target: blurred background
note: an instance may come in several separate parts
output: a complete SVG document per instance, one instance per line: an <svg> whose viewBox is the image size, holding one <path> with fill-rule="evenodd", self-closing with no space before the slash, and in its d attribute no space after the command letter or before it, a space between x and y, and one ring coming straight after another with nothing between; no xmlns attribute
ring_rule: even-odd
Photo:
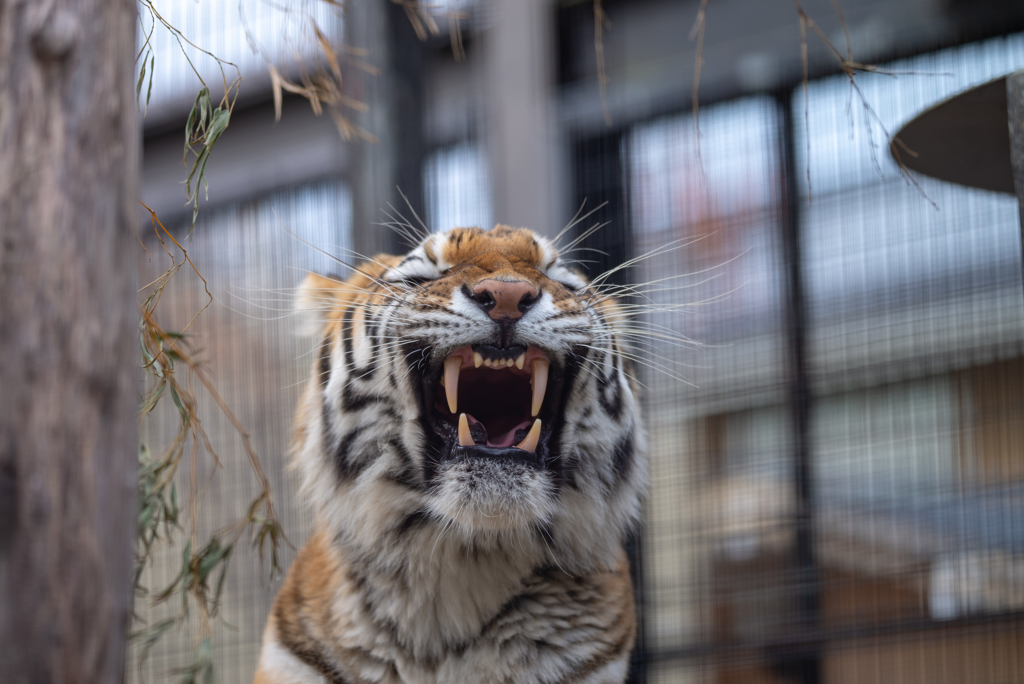
<svg viewBox="0 0 1024 684"><path fill-rule="evenodd" d="M642 529L629 541L642 623L630 674L633 682L866 682L1003 684L1024 681L1024 304L1018 204L1014 196L919 177L908 183L889 154L887 136L923 110L969 87L1024 67L1024 8L997 0L838 0L810 0L802 6L834 45L886 73L859 73L854 90L835 57L808 28L808 81L803 83L800 23L791 0L712 0L706 4L698 128L693 109L696 40L690 37L702 0L604 0L601 32L607 97L601 95L594 3L541 0L438 0L439 34L419 41L403 5L385 1L305 2L163 0L153 4L193 42L238 65L243 81L229 128L213 150L195 233L186 247L215 299L189 330L216 386L250 433L269 477L286 533L297 549L312 529L287 461L292 413L312 363L311 341L297 336L287 310L305 271L344 273L352 255L407 249L397 234L381 225L389 213L418 214L432 230L507 222L553 236L584 206L600 209L574 231L608 223L585 241L580 266L592 275L678 240L687 243L616 273L614 283L648 283L676 276L647 295L664 309L643 319L694 341L691 345L652 342L638 370L652 446L652 485ZM192 211L183 204L182 130L199 86L171 34L154 32L153 86L144 124L143 199L178 237L186 234ZM266 615L276 590L257 557L240 547L233 558L213 643L221 682L250 682ZM349 46L341 65L346 93L367 106L350 119L378 140L343 140L331 115L316 116L304 98L285 92L277 124L267 60L287 74L323 57L309 31L311 18L333 43ZM258 490L235 432L207 397L199 396L206 431L222 460L219 474L199 461L201 528L213 530L239 517ZM198 634L190 628L165 635L132 680L165 682L189 661ZM207 300L201 280L179 276L167 287L159 312L165 328L181 330ZM168 267L147 217L140 217L139 281L149 283ZM141 426L144 441L161 445L177 430L175 411L165 406ZM180 568L181 548L161 548L143 583L165 585ZM465 58L455 58L445 12L459 12ZM151 624L178 607L137 605L136 612ZM190 52L216 96L216 65Z"/></svg>

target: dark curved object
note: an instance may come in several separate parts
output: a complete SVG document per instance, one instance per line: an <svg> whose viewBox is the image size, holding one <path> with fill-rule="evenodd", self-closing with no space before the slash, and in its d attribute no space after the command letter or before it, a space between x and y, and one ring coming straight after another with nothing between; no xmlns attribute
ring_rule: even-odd
<svg viewBox="0 0 1024 684"><path fill-rule="evenodd" d="M1010 138L1007 115L1007 91L1006 76L959 94L926 110L904 125L895 136L903 145L893 142L889 151L910 170L938 179L972 187L1006 193L1015 194L1010 152ZM904 145L918 155L910 154Z"/></svg>

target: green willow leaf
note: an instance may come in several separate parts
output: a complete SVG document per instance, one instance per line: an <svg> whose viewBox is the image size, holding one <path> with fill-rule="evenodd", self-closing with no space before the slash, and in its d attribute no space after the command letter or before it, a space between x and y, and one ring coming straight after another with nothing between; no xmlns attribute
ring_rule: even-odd
<svg viewBox="0 0 1024 684"><path fill-rule="evenodd" d="M146 110L148 113L148 105L149 107L152 92L153 82L153 78L155 70L155 54L151 57L150 66L150 75L148 87L147 91L146 104Z"/></svg>
<svg viewBox="0 0 1024 684"><path fill-rule="evenodd" d="M136 86L136 92L137 108L140 107L140 99L142 86L145 79L147 68L147 60L143 58L140 72ZM148 97L147 99L147 107L148 105Z"/></svg>

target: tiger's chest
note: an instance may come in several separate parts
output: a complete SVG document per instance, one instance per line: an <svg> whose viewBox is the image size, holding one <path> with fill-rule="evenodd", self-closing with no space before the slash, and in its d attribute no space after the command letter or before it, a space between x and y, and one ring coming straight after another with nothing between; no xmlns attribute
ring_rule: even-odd
<svg viewBox="0 0 1024 684"><path fill-rule="evenodd" d="M349 578L327 587L308 581L318 575L307 561L304 578L290 577L279 597L265 640L261 669L270 681L307 682L373 682L438 684L452 682L622 682L636 628L628 570L624 556L618 567L575 578L556 568L539 569L514 588L499 607L480 605L494 598L480 587L437 586L438 595L418 596L401 587L375 584L342 567L335 567L336 577Z"/></svg>

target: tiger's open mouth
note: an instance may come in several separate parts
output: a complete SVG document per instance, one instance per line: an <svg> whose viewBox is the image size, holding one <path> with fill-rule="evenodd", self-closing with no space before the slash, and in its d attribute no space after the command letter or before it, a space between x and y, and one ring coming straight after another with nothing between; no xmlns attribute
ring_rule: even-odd
<svg viewBox="0 0 1024 684"><path fill-rule="evenodd" d="M560 373L557 367L553 369L548 355L538 348L517 346L501 348L485 344L459 347L448 355L433 387L431 426L445 443L440 460L471 458L507 459L524 463L539 469L544 468L549 451L548 441L553 432L561 386Z"/></svg>

